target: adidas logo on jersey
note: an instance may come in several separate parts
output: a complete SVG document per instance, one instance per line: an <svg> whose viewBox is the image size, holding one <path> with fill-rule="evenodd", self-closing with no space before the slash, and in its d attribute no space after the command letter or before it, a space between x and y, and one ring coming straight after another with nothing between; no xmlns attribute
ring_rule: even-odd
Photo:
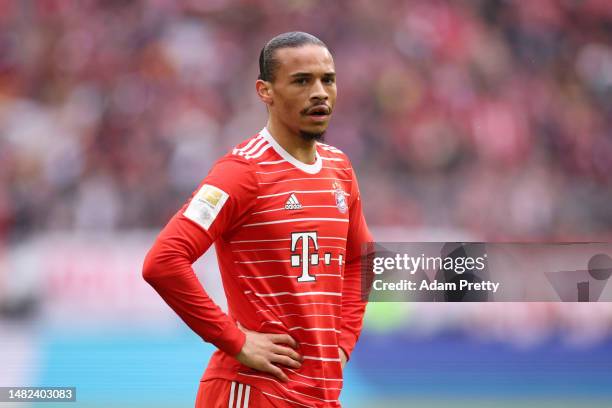
<svg viewBox="0 0 612 408"><path fill-rule="evenodd" d="M285 205L285 209L290 210L295 210L300 209L303 207L302 206L295 195L295 194L292 193L289 198L286 202Z"/></svg>

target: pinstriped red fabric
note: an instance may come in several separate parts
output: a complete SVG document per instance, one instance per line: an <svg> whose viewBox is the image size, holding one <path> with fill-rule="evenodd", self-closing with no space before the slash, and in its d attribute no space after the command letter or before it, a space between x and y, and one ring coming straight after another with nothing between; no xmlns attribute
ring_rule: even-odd
<svg viewBox="0 0 612 408"><path fill-rule="evenodd" d="M203 292L186 303L178 296L166 293L165 299L196 332L219 348L212 357L202 380L221 378L250 385L275 398L298 406L339 407L338 399L343 383L339 347L349 356L360 333L365 304L360 298L360 259L362 244L371 240L362 212L357 180L347 157L339 150L329 145L317 144L316 161L311 164L301 163L284 151L265 129L242 143L217 162L190 199L162 232L155 246L170 248L178 246L191 264L214 242L228 304L228 316L222 314L200 288L182 289L182 293ZM262 332L290 334L299 344L299 352L305 358L299 370L283 368L290 382L282 383L272 376L242 366L234 357L242 347L244 336L235 326L236 320L249 329ZM178 282L169 280L155 288L161 293ZM197 313L189 304L200 305ZM171 257L157 253L157 259Z"/></svg>
<svg viewBox="0 0 612 408"><path fill-rule="evenodd" d="M212 379L200 383L196 400L195 408L291 408L293 405L283 400L269 396L263 393L258 389L247 384L221 379Z"/></svg>

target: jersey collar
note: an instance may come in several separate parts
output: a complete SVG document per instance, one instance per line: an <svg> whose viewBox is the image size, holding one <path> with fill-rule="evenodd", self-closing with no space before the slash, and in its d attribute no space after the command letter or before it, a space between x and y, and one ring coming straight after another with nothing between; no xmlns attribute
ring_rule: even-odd
<svg viewBox="0 0 612 408"><path fill-rule="evenodd" d="M319 151L315 151L315 162L312 164L307 164L302 162L298 160L289 153L284 149L280 145L269 132L267 128L265 127L260 131L260 135L269 142L273 149L285 160L294 166L305 172L309 174L316 174L321 170L322 166L322 160L318 152Z"/></svg>

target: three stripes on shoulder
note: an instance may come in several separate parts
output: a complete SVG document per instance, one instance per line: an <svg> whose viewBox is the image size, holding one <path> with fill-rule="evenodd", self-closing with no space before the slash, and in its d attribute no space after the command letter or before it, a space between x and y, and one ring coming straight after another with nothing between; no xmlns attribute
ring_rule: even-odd
<svg viewBox="0 0 612 408"><path fill-rule="evenodd" d="M248 142L244 147L240 148L233 148L232 154L245 157L247 159L251 159L260 157L265 152L272 146L263 136L259 135Z"/></svg>
<svg viewBox="0 0 612 408"><path fill-rule="evenodd" d="M244 147L240 148L233 148L232 154L244 157L248 159L258 158L269 149L272 145L266 141L266 140L261 134L248 142ZM319 143L322 149L336 154L344 154L341 150L333 146L323 143Z"/></svg>

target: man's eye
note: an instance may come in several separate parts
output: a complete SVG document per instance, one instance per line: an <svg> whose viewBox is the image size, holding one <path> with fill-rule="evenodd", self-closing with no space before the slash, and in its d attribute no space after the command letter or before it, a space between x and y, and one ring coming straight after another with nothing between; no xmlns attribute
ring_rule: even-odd
<svg viewBox="0 0 612 408"><path fill-rule="evenodd" d="M329 84L333 84L335 81L335 79L333 78L326 78L325 80L324 78L324 83Z"/></svg>
<svg viewBox="0 0 612 408"><path fill-rule="evenodd" d="M294 81L294 83L301 85L303 85L307 84L308 80L305 78L299 78Z"/></svg>

